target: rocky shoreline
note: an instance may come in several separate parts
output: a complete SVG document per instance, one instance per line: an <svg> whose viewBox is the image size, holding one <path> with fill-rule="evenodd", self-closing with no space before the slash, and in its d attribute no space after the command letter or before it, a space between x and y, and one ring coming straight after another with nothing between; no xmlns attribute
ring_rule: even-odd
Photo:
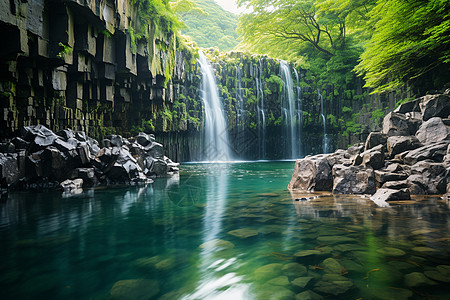
<svg viewBox="0 0 450 300"><path fill-rule="evenodd" d="M111 135L102 141L102 149L98 141L88 136L84 132L67 129L55 133L42 125L24 127L20 136L0 144L0 179L3 192L9 189L37 189L62 187L66 193L74 192L83 187L93 187L101 185L120 184L143 184L153 182L153 178L169 176L179 172L178 165L165 156L163 145L156 142L154 136L142 133L133 138L127 139L117 135Z"/></svg>
<svg viewBox="0 0 450 300"><path fill-rule="evenodd" d="M450 196L450 88L441 94L428 95L403 104L384 117L382 132L371 132L365 143L353 146L344 151L340 149L331 154L323 154L305 157L296 161L294 173L288 189L302 192L329 191L335 194L368 194L374 202L381 206L387 206L390 201L409 200L411 195L443 195Z"/></svg>

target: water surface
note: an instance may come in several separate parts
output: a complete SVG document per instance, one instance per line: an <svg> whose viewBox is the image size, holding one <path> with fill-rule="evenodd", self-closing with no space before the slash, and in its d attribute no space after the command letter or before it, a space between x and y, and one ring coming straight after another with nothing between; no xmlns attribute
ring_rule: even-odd
<svg viewBox="0 0 450 300"><path fill-rule="evenodd" d="M285 190L293 171L294 162L255 162L228 164L184 164L179 177L161 179L146 187L106 188L87 191L74 197L62 197L61 192L34 193L28 192L10 194L8 199L0 204L0 284L2 299L118 299L123 293L132 299L295 299L313 299L318 295L333 299L450 299L449 205L436 197L422 198L420 202L386 208L378 208L366 198L355 196L308 195L292 194Z"/></svg>

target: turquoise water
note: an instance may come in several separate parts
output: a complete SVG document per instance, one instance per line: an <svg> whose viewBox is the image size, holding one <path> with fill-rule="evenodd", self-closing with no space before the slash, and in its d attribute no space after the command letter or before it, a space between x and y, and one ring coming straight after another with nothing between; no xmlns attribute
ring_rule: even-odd
<svg viewBox="0 0 450 300"><path fill-rule="evenodd" d="M450 299L450 263L449 206L438 198L423 198L418 202L387 208L377 208L366 198L354 196L308 195L290 194L286 187L292 175L294 162L256 162L228 164L184 164L179 177L161 179L146 187L127 187L90 190L72 197L62 197L61 192L10 194L7 200L0 203L0 279L1 299L304 299Z"/></svg>

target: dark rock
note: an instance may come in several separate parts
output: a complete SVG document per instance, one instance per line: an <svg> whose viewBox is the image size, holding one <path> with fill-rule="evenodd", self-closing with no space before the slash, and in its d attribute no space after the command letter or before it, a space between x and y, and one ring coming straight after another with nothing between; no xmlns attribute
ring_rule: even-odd
<svg viewBox="0 0 450 300"><path fill-rule="evenodd" d="M28 149L30 143L19 137L16 137L11 140L11 141L15 146L16 149Z"/></svg>
<svg viewBox="0 0 450 300"><path fill-rule="evenodd" d="M444 118L443 117L442 122L445 124L443 125L450 126L450 118Z"/></svg>
<svg viewBox="0 0 450 300"><path fill-rule="evenodd" d="M66 166L66 159L62 155L61 151L56 148L51 146L44 149L41 156L43 167L42 172L43 170L43 176L47 177L54 178L58 180L64 179L67 171Z"/></svg>
<svg viewBox="0 0 450 300"><path fill-rule="evenodd" d="M401 172L399 171L404 171L404 166L401 165L397 163L390 163L384 170L384 171L392 173Z"/></svg>
<svg viewBox="0 0 450 300"><path fill-rule="evenodd" d="M88 187L92 187L97 185L98 184L98 180L95 174L94 168L76 168L76 169L72 171L72 174L71 179L80 178L83 180L83 186Z"/></svg>
<svg viewBox="0 0 450 300"><path fill-rule="evenodd" d="M43 165L42 158L43 150L39 151L31 154L26 157L25 166L25 173L28 178L44 177L43 176L43 171L44 167Z"/></svg>
<svg viewBox="0 0 450 300"><path fill-rule="evenodd" d="M62 182L61 182L60 186L63 188L64 192L73 192L82 188L83 184L83 180L79 178L72 180L68 179Z"/></svg>
<svg viewBox="0 0 450 300"><path fill-rule="evenodd" d="M135 138L136 142L140 145L144 147L150 144L154 141L154 138L152 142L152 140L149 135L145 134L147 133L140 132Z"/></svg>
<svg viewBox="0 0 450 300"><path fill-rule="evenodd" d="M387 139L387 150L390 157L393 157L397 154L399 154L408 150L413 150L423 146L422 145L418 139L414 136L392 136Z"/></svg>
<svg viewBox="0 0 450 300"><path fill-rule="evenodd" d="M152 164L150 169L149 167L149 175L163 176L166 175L169 169L167 164L164 160L160 159L153 159L153 163Z"/></svg>
<svg viewBox="0 0 450 300"><path fill-rule="evenodd" d="M103 139L102 141L103 147L107 148L111 148L112 146L112 145L109 139Z"/></svg>
<svg viewBox="0 0 450 300"><path fill-rule="evenodd" d="M0 180L4 181L5 182L9 185L16 184L20 178L19 166L18 163L17 154L6 154L0 153Z"/></svg>
<svg viewBox="0 0 450 300"><path fill-rule="evenodd" d="M423 121L427 121L434 117L438 117L445 118L450 115L450 95L428 95L423 98L423 102L419 104L423 115Z"/></svg>
<svg viewBox="0 0 450 300"><path fill-rule="evenodd" d="M450 141L443 141L441 142L435 143L427 145L405 153L402 159L405 163L409 165L413 165L418 162L424 160L429 159L433 160L437 162L442 162L447 150L448 145Z"/></svg>
<svg viewBox="0 0 450 300"><path fill-rule="evenodd" d="M450 140L450 127L445 125L442 121L442 119L438 117L433 117L427 121L422 124L416 134L417 139L423 144L427 144L439 142L445 140Z"/></svg>
<svg viewBox="0 0 450 300"><path fill-rule="evenodd" d="M75 134L75 139L76 139L81 142L85 142L87 141L87 137L85 132L81 131L77 131Z"/></svg>
<svg viewBox="0 0 450 300"><path fill-rule="evenodd" d="M159 293L160 289L158 281L143 279L131 279L129 280L122 280L115 283L112 288L110 292L110 299L113 300L138 299L152 299Z"/></svg>
<svg viewBox="0 0 450 300"><path fill-rule="evenodd" d="M420 175L410 175L407 179L408 187L412 195L425 195L427 192L427 184L423 177Z"/></svg>
<svg viewBox="0 0 450 300"><path fill-rule="evenodd" d="M409 187L408 182L407 180L402 180L400 181L391 181L385 182L382 186L383 189L390 189L399 190L404 189Z"/></svg>
<svg viewBox="0 0 450 300"><path fill-rule="evenodd" d="M423 187L426 194L434 195L446 193L446 188L447 184L450 179L450 171L445 168L444 164L440 163L435 163L426 161L422 161L412 166L411 170L412 174L408 180L411 182L419 184ZM422 180L418 177L414 177L414 175L422 176Z"/></svg>
<svg viewBox="0 0 450 300"><path fill-rule="evenodd" d="M404 280L405 286L413 288L424 287L432 285L437 285L437 283L436 282L429 279L422 273L416 272L414 272L409 274L405 275Z"/></svg>
<svg viewBox="0 0 450 300"><path fill-rule="evenodd" d="M86 142L89 148L90 155L95 157L96 155L100 150L99 144L98 141L92 138L88 137Z"/></svg>
<svg viewBox="0 0 450 300"><path fill-rule="evenodd" d="M390 136L404 136L415 135L416 132L420 124L416 121L411 119L407 119L405 115L393 112L390 112L384 119L383 124L383 128L382 132Z"/></svg>
<svg viewBox="0 0 450 300"><path fill-rule="evenodd" d="M355 156L360 154L360 153L364 151L364 146L362 145L355 145L350 147L349 147L344 155L345 158L351 159Z"/></svg>
<svg viewBox="0 0 450 300"><path fill-rule="evenodd" d="M119 135L111 135L106 138L110 141L111 146L116 147L122 147L124 143L123 138Z"/></svg>
<svg viewBox="0 0 450 300"><path fill-rule="evenodd" d="M88 165L90 162L90 157L89 148L86 142L82 142L78 145L77 150L77 152L79 156L81 165Z"/></svg>
<svg viewBox="0 0 450 300"><path fill-rule="evenodd" d="M380 151L376 151L374 147L373 149L366 151L361 154L363 162L362 162L365 167L369 167L374 169L375 170L381 169L384 165L384 154ZM382 148L381 144L380 146L375 148L381 148Z"/></svg>
<svg viewBox="0 0 450 300"><path fill-rule="evenodd" d="M13 143L9 142L4 142L6 143L0 143L0 153L14 153L16 149L15 145Z"/></svg>
<svg viewBox="0 0 450 300"><path fill-rule="evenodd" d="M66 141L71 138L75 138L75 132L71 129L64 129L66 130L62 130L58 132L57 131L57 135L61 137L64 141Z"/></svg>
<svg viewBox="0 0 450 300"><path fill-rule="evenodd" d="M353 166L335 165L332 170L333 178L334 178L333 185L333 193L338 194L371 194L375 193L376 189L373 169L369 168L365 168L361 166Z"/></svg>
<svg viewBox="0 0 450 300"><path fill-rule="evenodd" d="M164 156L164 150L163 145L156 142L153 142L144 148L148 155L152 156L154 158L162 159Z"/></svg>
<svg viewBox="0 0 450 300"><path fill-rule="evenodd" d="M408 175L405 173L394 173L388 172L381 170L377 170L373 172L375 173L375 178L378 187L382 186L385 183L391 181L399 181L407 179Z"/></svg>
<svg viewBox="0 0 450 300"><path fill-rule="evenodd" d="M410 112L421 112L420 105L422 98L418 98L418 99L413 100L402 104L397 108L393 111L395 112L404 114Z"/></svg>
<svg viewBox="0 0 450 300"><path fill-rule="evenodd" d="M35 150L39 150L44 148L53 144L53 142L59 137L50 130L44 126L42 125L37 125L35 126L25 127L25 135L24 133L25 140L32 142L32 146Z"/></svg>
<svg viewBox="0 0 450 300"><path fill-rule="evenodd" d="M320 191L332 191L332 176L331 167L327 159L328 155L322 155L308 156L303 159L297 160L295 164L294 174L288 186L288 190Z"/></svg>
<svg viewBox="0 0 450 300"><path fill-rule="evenodd" d="M71 150L75 150L76 148L77 147L72 144L68 143L61 139L56 139L53 144L57 149L63 152L66 152Z"/></svg>
<svg viewBox="0 0 450 300"><path fill-rule="evenodd" d="M380 132L371 132L367 138L365 144L365 151L369 150L379 145L386 145L387 140L388 136L385 134Z"/></svg>

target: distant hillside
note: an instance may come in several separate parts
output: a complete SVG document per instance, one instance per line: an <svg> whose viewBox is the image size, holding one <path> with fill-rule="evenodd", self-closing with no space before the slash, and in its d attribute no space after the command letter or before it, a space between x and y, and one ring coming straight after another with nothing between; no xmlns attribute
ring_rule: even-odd
<svg viewBox="0 0 450 300"><path fill-rule="evenodd" d="M238 22L238 16L226 11L212 0L192 0L205 12L209 15L201 15L190 13L184 14L182 19L188 28L184 29L181 33L191 36L194 41L201 47L209 48L210 47L218 47L222 51L231 51L238 43L236 30Z"/></svg>

